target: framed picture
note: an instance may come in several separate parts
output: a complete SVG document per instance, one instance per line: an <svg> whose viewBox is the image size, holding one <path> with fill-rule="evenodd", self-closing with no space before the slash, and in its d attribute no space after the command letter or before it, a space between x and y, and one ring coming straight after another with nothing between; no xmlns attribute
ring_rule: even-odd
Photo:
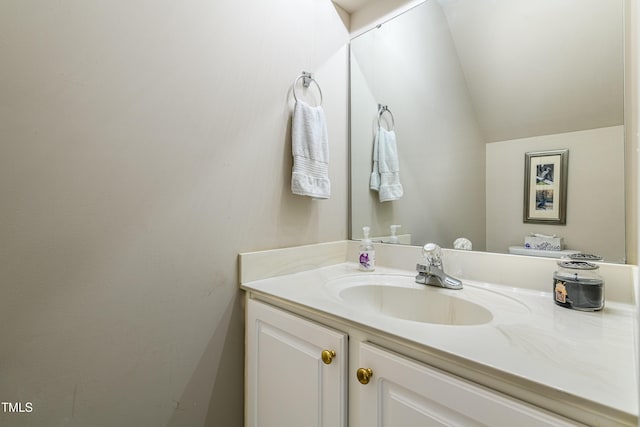
<svg viewBox="0 0 640 427"><path fill-rule="evenodd" d="M567 178L568 160L568 149L560 150L533 152L525 153L524 203L524 211L523 222L528 223L553 224L561 225L566 223Z"/></svg>

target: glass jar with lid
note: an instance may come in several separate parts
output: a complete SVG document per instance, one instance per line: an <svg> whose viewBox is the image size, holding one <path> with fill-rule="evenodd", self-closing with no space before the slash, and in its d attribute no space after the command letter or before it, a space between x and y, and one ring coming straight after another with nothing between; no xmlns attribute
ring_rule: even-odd
<svg viewBox="0 0 640 427"><path fill-rule="evenodd" d="M584 311L597 311L603 309L604 305L604 280L599 274L599 266L591 261L601 260L601 258L593 255L579 254L575 254L568 257L562 258L558 263L559 268L554 274L554 281L553 294L555 303L563 307Z"/></svg>

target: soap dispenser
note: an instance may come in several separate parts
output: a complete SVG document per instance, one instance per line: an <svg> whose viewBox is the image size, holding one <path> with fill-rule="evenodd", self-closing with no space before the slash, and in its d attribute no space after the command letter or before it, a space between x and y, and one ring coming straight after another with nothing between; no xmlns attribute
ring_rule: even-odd
<svg viewBox="0 0 640 427"><path fill-rule="evenodd" d="M399 225L393 224L395 225L390 225L390 234L389 243L391 243L395 244L399 243L399 239L396 234L397 233L397 229L401 227L401 225Z"/></svg>
<svg viewBox="0 0 640 427"><path fill-rule="evenodd" d="M364 237L360 244L359 257L359 269L362 271L375 271L375 251L371 240L369 236L370 227L364 226L363 229L363 235Z"/></svg>

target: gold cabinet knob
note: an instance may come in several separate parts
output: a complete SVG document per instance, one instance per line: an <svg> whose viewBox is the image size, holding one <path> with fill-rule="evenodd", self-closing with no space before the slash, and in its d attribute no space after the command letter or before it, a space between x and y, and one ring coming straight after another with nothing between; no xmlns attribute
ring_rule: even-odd
<svg viewBox="0 0 640 427"><path fill-rule="evenodd" d="M359 368L357 371L356 375L358 380L361 384L368 384L373 374L372 370L369 368Z"/></svg>
<svg viewBox="0 0 640 427"><path fill-rule="evenodd" d="M336 355L335 351L331 350L323 350L321 354L321 357L324 363L328 365L332 363L333 359Z"/></svg>

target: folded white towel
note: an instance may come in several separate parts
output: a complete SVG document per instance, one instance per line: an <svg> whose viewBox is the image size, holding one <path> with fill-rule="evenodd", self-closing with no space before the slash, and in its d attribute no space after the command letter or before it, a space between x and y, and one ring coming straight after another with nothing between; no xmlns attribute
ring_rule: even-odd
<svg viewBox="0 0 640 427"><path fill-rule="evenodd" d="M370 188L379 192L379 198L380 202L391 201L400 199L403 195L403 188L400 182L399 169L399 164L395 132L380 127L374 139L373 160L373 165L370 182Z"/></svg>
<svg viewBox="0 0 640 427"><path fill-rule="evenodd" d="M328 173L329 148L325 116L321 106L311 106L299 100L295 104L292 123L292 143L293 165L291 187L293 193L300 195L323 199L330 198L330 181Z"/></svg>
<svg viewBox="0 0 640 427"><path fill-rule="evenodd" d="M378 152L379 142L378 143L379 137L379 132L376 132L374 137L373 152L372 156L373 160L372 171L370 179L370 189L377 191L379 191L380 185L379 160Z"/></svg>

